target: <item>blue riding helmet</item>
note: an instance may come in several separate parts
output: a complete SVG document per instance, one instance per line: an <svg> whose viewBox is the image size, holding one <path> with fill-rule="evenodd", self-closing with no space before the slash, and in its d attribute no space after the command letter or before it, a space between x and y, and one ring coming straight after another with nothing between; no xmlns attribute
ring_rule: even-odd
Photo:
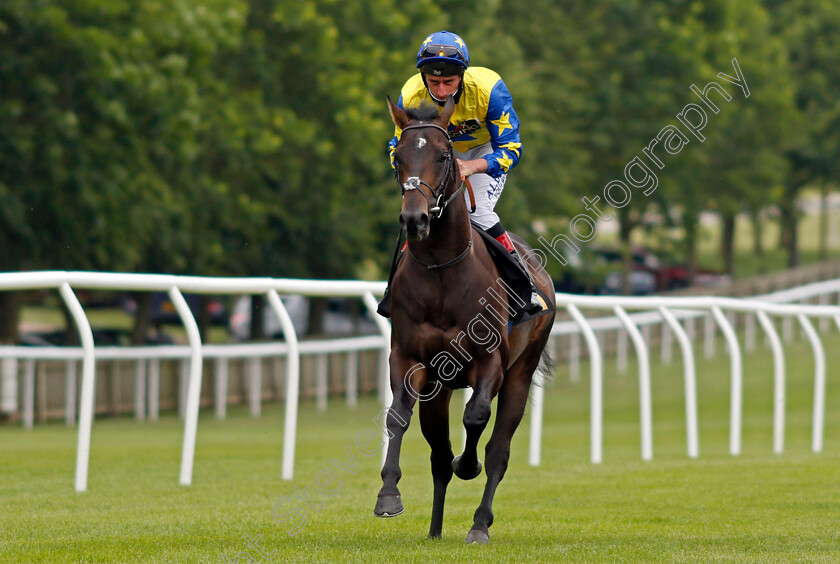
<svg viewBox="0 0 840 564"><path fill-rule="evenodd" d="M456 34L446 31L439 31L428 36L420 47L417 56L417 67L422 73L437 76L447 76L462 75L469 65L469 53L466 43Z"/></svg>

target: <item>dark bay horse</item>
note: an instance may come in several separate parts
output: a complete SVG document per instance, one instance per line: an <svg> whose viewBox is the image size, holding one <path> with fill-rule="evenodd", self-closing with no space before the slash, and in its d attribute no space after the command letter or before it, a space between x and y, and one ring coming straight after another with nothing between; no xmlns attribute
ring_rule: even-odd
<svg viewBox="0 0 840 564"><path fill-rule="evenodd" d="M401 476L399 461L401 442L417 402L422 433L431 447L431 468L435 488L429 538L441 537L445 495L453 473L466 481L479 476L482 466L477 455L477 443L491 416L491 401L498 395L496 422L485 452L487 482L466 542L489 543L489 528L493 521L492 500L508 466L511 439L523 415L533 376L539 365L554 319L554 294L551 280L534 260L526 244L519 237L512 237L521 257L527 257L536 283L552 305L544 314L509 328L508 322L517 311L508 303L515 299L501 279L496 266L480 237L473 233L447 128L455 104L450 96L439 115L436 107L409 114L388 101L392 119L402 132L395 154L398 181L403 195L400 223L408 238L407 255L400 261L392 282L390 380L394 398L386 422L390 440L382 473L383 484L373 513L387 518L401 513L403 506L397 484ZM463 421L467 435L464 454L454 457L449 437L449 403L453 389L471 387L474 393L465 407Z"/></svg>

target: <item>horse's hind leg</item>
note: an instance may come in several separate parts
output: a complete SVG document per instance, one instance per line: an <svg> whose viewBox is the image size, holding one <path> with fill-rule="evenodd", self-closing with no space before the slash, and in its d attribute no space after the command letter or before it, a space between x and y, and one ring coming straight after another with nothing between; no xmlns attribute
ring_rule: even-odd
<svg viewBox="0 0 840 564"><path fill-rule="evenodd" d="M453 475L452 466L453 454L449 437L449 403L451 396L451 390L442 389L433 399L419 403L419 415L422 432L431 448L431 465L434 487L433 509L429 533L429 538L437 538L441 537L446 489Z"/></svg>
<svg viewBox="0 0 840 564"><path fill-rule="evenodd" d="M495 492L505 473L508 465L511 439L523 415L530 389L530 374L520 370L509 373L499 394L498 409L492 435L486 447L486 473L487 479L482 500L474 515L474 523L466 538L466 543L489 543L489 528L493 522L492 504Z"/></svg>

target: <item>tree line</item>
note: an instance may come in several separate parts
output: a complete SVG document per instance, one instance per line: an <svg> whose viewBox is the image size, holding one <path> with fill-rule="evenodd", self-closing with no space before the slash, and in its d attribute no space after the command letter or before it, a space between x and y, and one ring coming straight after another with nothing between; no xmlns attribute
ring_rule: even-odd
<svg viewBox="0 0 840 564"><path fill-rule="evenodd" d="M758 219L768 206L779 207L790 265L798 263L796 199L806 186L829 192L837 186L840 141L840 6L829 0L682 0L654 3L637 0L533 0L526 5L510 0L359 0L3 0L0 13L0 270L101 270L205 275L328 278L384 278L396 233L399 198L385 148L394 130L384 103L414 71L415 51L426 35L441 28L457 31L468 43L474 65L491 67L505 77L522 123L523 159L511 175L498 209L508 227L534 242L567 232L585 208L582 198L605 197L605 185L622 179L635 196L629 205L610 207L625 245L653 211L668 225L683 227L678 251L695 266L699 213L714 209L723 219L722 261L732 270L735 216L746 211ZM691 137L682 151L660 154L659 161L643 160L658 184L649 194L624 176L628 165L670 126ZM696 104L707 113L700 140L679 119L687 104ZM2 318L16 320L13 294L0 292ZM719 75L734 76L733 59L737 60L750 96ZM696 94L713 81L723 86L730 101L713 89L706 92L717 113ZM0 322L0 341L14 333L15 320ZM629 171L635 181L644 180L639 167Z"/></svg>

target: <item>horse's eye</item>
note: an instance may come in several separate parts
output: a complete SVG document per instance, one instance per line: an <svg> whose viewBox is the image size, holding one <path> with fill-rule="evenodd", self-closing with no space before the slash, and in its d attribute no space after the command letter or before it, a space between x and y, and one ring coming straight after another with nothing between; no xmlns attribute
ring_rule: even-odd
<svg viewBox="0 0 840 564"><path fill-rule="evenodd" d="M438 158L439 162L445 162L451 158L451 157L450 153L444 153Z"/></svg>

